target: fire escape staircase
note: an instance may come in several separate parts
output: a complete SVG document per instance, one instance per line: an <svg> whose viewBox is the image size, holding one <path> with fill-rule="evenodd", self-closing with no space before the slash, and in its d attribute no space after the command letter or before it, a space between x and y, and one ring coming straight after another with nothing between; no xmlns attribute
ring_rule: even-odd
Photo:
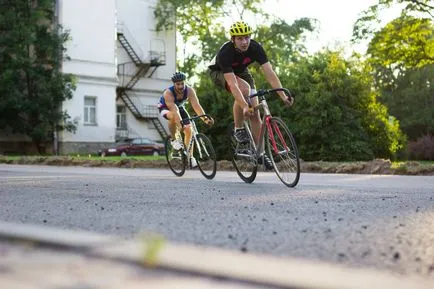
<svg viewBox="0 0 434 289"><path fill-rule="evenodd" d="M165 55L161 53L150 53L148 61L144 61L142 55L140 47L135 43L134 39L126 27L122 24L118 26L117 36L120 43L127 53L132 61L118 65L118 73L122 78L122 84L117 89L117 97L120 97L128 108L136 118L151 121L162 138L165 139L168 135L158 116L158 110L156 106L144 106L133 91L133 88L140 79L144 77L151 77L158 67L165 64Z"/></svg>
<svg viewBox="0 0 434 289"><path fill-rule="evenodd" d="M148 105L143 105L138 96L137 97L133 91L126 91L120 92L118 87L118 94L124 102L125 104L135 117L139 119L150 120L153 124L162 138L164 140L168 135L164 127L159 118L159 114L158 110L156 106Z"/></svg>

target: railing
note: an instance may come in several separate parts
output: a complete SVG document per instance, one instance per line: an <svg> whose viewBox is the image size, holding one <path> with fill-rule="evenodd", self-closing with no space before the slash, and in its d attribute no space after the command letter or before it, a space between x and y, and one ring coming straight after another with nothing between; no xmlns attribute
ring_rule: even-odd
<svg viewBox="0 0 434 289"><path fill-rule="evenodd" d="M166 53L164 52L153 51L149 51L149 57L148 55L149 62L151 65L152 66L166 65Z"/></svg>
<svg viewBox="0 0 434 289"><path fill-rule="evenodd" d="M137 132L130 128L116 128L115 137L116 141L122 140L123 139L136 138L141 137Z"/></svg>
<svg viewBox="0 0 434 289"><path fill-rule="evenodd" d="M134 37L127 27L124 23L125 22L118 22L117 27L117 31L119 34L123 34L134 50L141 60L143 60L144 56L144 54L138 43L136 42Z"/></svg>
<svg viewBox="0 0 434 289"><path fill-rule="evenodd" d="M144 117L149 118L158 118L159 113L158 109L156 105L147 105L143 106L143 112L142 112Z"/></svg>
<svg viewBox="0 0 434 289"><path fill-rule="evenodd" d="M134 76L137 72L137 67L135 63L133 62L125 62L127 63L122 63L117 65L117 73L118 75L129 76Z"/></svg>
<svg viewBox="0 0 434 289"><path fill-rule="evenodd" d="M157 118L159 114L158 109L156 105L144 105L140 99L140 97L136 95L133 91L127 91L126 93L131 101L137 109L140 114L141 117L148 118Z"/></svg>

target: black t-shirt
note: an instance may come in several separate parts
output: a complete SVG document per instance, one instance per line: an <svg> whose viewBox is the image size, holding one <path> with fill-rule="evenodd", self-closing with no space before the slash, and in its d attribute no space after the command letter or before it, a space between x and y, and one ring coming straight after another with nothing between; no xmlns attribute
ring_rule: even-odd
<svg viewBox="0 0 434 289"><path fill-rule="evenodd" d="M232 72L237 73L243 72L250 64L256 61L261 65L268 62L267 56L263 48L259 43L252 39L251 38L249 47L246 52L242 52L235 48L234 44L230 41L225 43L220 49L212 63L209 67L212 70L216 70L221 71L224 73Z"/></svg>

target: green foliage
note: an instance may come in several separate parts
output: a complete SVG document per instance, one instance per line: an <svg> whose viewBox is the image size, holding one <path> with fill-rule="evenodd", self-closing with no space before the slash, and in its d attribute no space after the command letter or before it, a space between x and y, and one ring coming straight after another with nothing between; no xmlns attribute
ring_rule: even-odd
<svg viewBox="0 0 434 289"><path fill-rule="evenodd" d="M379 4L371 6L355 24L353 32L354 39L359 40L373 36L368 47L368 60L373 69L374 85L380 93L379 99L389 108L389 112L400 122L401 127L411 141L424 135L432 133L434 129L433 123L434 115L433 85L434 45L434 28L433 15L434 7L432 1L426 0L413 1L409 0L380 0ZM400 17L395 19L380 29L373 29L372 24L379 21L378 17L379 11L397 3L405 4Z"/></svg>
<svg viewBox="0 0 434 289"><path fill-rule="evenodd" d="M434 22L429 19L421 19L408 16L402 16L388 23L381 31L377 32L369 45L368 51L369 55L369 62L373 68L373 72L375 79L375 85L381 94L380 99L389 108L389 112L399 120L403 130L411 140L430 133L434 132L434 100L432 96L434 92L433 82L434 76Z"/></svg>
<svg viewBox="0 0 434 289"><path fill-rule="evenodd" d="M295 65L291 66L291 72L282 79L283 83L290 87L296 96L294 105L289 112L281 112L295 134L298 143L302 158L306 160L322 160L326 161L335 160L367 160L377 157L390 158L402 147L402 136L397 122L390 119L384 106L376 101L376 98L371 89L372 80L368 70L356 56L346 61L339 52L324 51L304 59Z"/></svg>
<svg viewBox="0 0 434 289"><path fill-rule="evenodd" d="M45 142L50 141L54 131L63 129L74 130L75 126L71 122L67 122L69 116L59 108L64 100L72 98L72 91L75 87L73 76L60 73L60 68L62 61L62 54L65 50L63 45L68 38L68 34L64 32L59 33L54 25L53 1L47 0L40 0L36 3L24 0L10 1L0 0L0 7L8 5L8 9L1 9L0 16L0 63L2 63L0 70L0 129L9 129L13 132L29 136L38 148Z"/></svg>
<svg viewBox="0 0 434 289"><path fill-rule="evenodd" d="M217 49L215 35L224 35L225 28L222 25L222 21L215 21L222 18L229 13L223 9L227 7L229 1L219 0L198 1L190 0L160 0L157 4L155 11L157 22L156 26L157 30L172 29L176 29L182 41L178 41L179 45L178 50L185 48L187 44L191 47L193 46L202 52L200 53L193 53L193 56L189 54L185 55L186 62L180 64L180 69L187 70L191 69L192 60L194 59L196 65L206 59L211 59L212 55ZM251 9L256 10L255 5L261 1L256 0L254 1L236 1L240 4L245 5L245 9Z"/></svg>
<svg viewBox="0 0 434 289"><path fill-rule="evenodd" d="M380 23L379 14L382 10L387 9L393 6L398 5L404 5L400 14L405 15L415 14L427 16L434 19L433 10L434 12L434 6L431 0L378 0L378 4L372 5L366 10L361 13L361 17L355 22L353 29L353 40L356 41L368 38L375 33L378 28L375 24Z"/></svg>
<svg viewBox="0 0 434 289"><path fill-rule="evenodd" d="M430 19L421 19L403 15L389 23L378 32L375 35L369 44L367 53L370 61L374 67L385 67L400 71L410 68L415 68L434 63L434 22Z"/></svg>
<svg viewBox="0 0 434 289"><path fill-rule="evenodd" d="M430 64L418 69L410 69L397 76L393 86L383 90L382 96L382 100L389 108L390 113L398 119L403 130L408 136L410 140L414 140L425 135L434 134L434 64Z"/></svg>
<svg viewBox="0 0 434 289"><path fill-rule="evenodd" d="M313 20L306 18L296 20L291 26L280 19L272 18L260 8L261 0L206 0L202 1L184 0L179 1L169 0L160 0L155 10L155 14L157 21L157 30L172 29L176 27L176 31L180 35L177 49L184 53L184 49L188 46L191 53L187 52L183 56L182 61L178 60L178 68L191 74L199 73L213 57L223 43L229 40L228 27L223 26L223 19L236 11L242 20L246 14L253 15L257 19L263 19L263 24L255 28L254 38L261 40L266 47L279 47L279 51L270 55L278 64L292 60L284 55L296 56L306 50L301 43L304 32L314 30Z"/></svg>

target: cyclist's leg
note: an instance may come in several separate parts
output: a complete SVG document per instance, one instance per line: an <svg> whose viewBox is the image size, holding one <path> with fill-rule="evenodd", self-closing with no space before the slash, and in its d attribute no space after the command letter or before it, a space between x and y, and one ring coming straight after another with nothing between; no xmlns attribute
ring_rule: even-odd
<svg viewBox="0 0 434 289"><path fill-rule="evenodd" d="M237 74L237 77L241 79L247 83L248 85L248 90L246 91L242 91L243 93L246 97L256 92L256 89L254 80L248 69L246 69L242 72ZM260 129L262 122L260 118L260 114L257 110L250 119L251 127L253 136L257 147L258 147L259 141L259 137ZM249 100L253 107L254 106L258 105L258 98L256 97Z"/></svg>
<svg viewBox="0 0 434 289"><path fill-rule="evenodd" d="M166 119L168 120L168 125L172 140L174 140L176 135L176 132L179 131L180 127L180 120L178 115L166 109L167 110L162 110L160 114Z"/></svg>
<svg viewBox="0 0 434 289"><path fill-rule="evenodd" d="M233 108L233 112L235 128L242 128L244 119L243 112L242 108L234 101ZM246 97L249 95L250 91L250 87L249 83L245 80L236 75L237 82L243 96ZM246 101L248 101L247 98Z"/></svg>
<svg viewBox="0 0 434 289"><path fill-rule="evenodd" d="M189 120L184 120L183 123L184 141L185 147L187 148L189 143L190 143L192 135L191 124ZM179 111L181 118L182 119L186 119L190 117L188 113L186 112L184 107L179 107Z"/></svg>
<svg viewBox="0 0 434 289"><path fill-rule="evenodd" d="M262 123L262 122L260 118L260 114L259 110L258 110L254 112L253 116L250 117L250 121L252 130L252 133L254 137L256 146L257 148L259 145L260 130ZM258 98L256 97L254 98L252 98L251 101L252 106L257 106L258 104Z"/></svg>

